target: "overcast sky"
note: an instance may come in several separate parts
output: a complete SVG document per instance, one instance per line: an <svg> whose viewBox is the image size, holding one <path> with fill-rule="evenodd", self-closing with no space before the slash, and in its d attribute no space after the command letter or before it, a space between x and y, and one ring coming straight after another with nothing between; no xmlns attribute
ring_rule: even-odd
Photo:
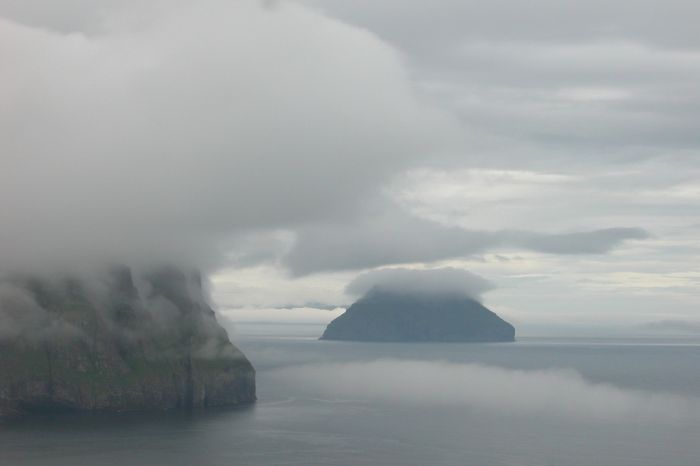
<svg viewBox="0 0 700 466"><path fill-rule="evenodd" d="M251 319L278 318L282 313L266 309L309 305L320 309L353 301L345 287L359 275L382 267L462 269L481 276L496 288L482 295L485 304L522 329L668 328L697 330L700 317L700 61L699 4L693 1L623 0L610 1L328 0L287 1L159 0L0 0L0 253L3 270L83 264L110 259L135 264L171 260L211 271L215 299L222 312ZM283 319L300 320L339 311L287 310Z"/></svg>

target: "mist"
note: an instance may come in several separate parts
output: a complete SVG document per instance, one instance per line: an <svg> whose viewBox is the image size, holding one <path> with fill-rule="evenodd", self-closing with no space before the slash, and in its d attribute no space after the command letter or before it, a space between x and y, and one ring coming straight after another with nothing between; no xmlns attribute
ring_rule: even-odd
<svg viewBox="0 0 700 466"><path fill-rule="evenodd" d="M325 363L296 366L277 370L272 377L295 384L316 395L338 400L360 400L425 407L442 407L543 417L558 417L589 421L628 422L633 419L660 422L691 420L700 413L700 400L676 395L625 389L608 384L592 383L573 370L514 370L476 364L463 364L435 361L383 359L367 362Z"/></svg>
<svg viewBox="0 0 700 466"><path fill-rule="evenodd" d="M391 265L414 263L429 263L443 260L475 257L485 252L514 249L539 252L549 254L578 256L587 255L604 255L622 246L627 241L649 239L650 233L640 228L618 227L584 231L549 233L521 230L477 230L424 218L404 212L394 205L394 210L386 210L379 213L372 212L351 221L331 222L301 228L290 251L281 260L295 276L331 271L354 270Z"/></svg>
<svg viewBox="0 0 700 466"><path fill-rule="evenodd" d="M234 0L0 0L0 463L28 465L59 464L383 464L684 465L697 463L700 432L699 311L700 307L700 86L700 2L688 0L531 0ZM39 420L5 430L5 421L36 409L90 411L89 421ZM202 408L181 418L131 423L126 411Z"/></svg>
<svg viewBox="0 0 700 466"><path fill-rule="evenodd" d="M466 296L475 299L479 299L481 294L494 288L494 284L479 276L464 270L452 268L445 268L421 270L419 269L390 268L371 271L360 275L347 285L345 292L352 296L361 296L375 288L391 292L403 294L445 294Z"/></svg>
<svg viewBox="0 0 700 466"><path fill-rule="evenodd" d="M0 252L3 271L62 269L114 262L139 266L168 262L213 271L238 262L232 258L245 258L248 264L276 258L279 266L297 275L337 270L357 270L387 265L442 260L507 247L515 247L557 254L605 254L629 239L645 239L648 233L636 227L588 229L552 234L524 231L464 230L410 215L381 194L396 176L412 168L452 164L468 138L458 118L420 89L400 50L370 31L335 19L315 8L293 2L221 1L150 2L72 2L63 9L38 7L38 3L5 1L0 6L0 88L0 222ZM244 240L285 231L294 239L290 250L282 254ZM402 239L388 248L382 230L401 231ZM367 204L388 212L379 216Z"/></svg>
<svg viewBox="0 0 700 466"><path fill-rule="evenodd" d="M219 265L237 236L253 229L287 227L336 215L338 211L352 212L362 197L356 193L373 192L391 174L440 149L455 136L452 118L418 98L396 51L371 34L290 2L269 8L256 1L229 2L209 0L202 2L100 4L101 28L65 32L56 28L52 16L33 18L29 25L10 19L0 19L0 119L3 123L0 132L0 252L3 269L113 261L135 264L164 261L211 267Z"/></svg>

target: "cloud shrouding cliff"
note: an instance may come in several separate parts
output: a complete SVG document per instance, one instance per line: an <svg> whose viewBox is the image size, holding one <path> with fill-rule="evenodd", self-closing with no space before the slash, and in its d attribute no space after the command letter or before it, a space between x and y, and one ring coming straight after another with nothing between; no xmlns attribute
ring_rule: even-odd
<svg viewBox="0 0 700 466"><path fill-rule="evenodd" d="M96 3L75 8L75 22L51 9L43 15L33 15L13 1L0 5L0 66L0 252L4 268L23 267L50 262L117 259L126 261L179 260L206 266L216 262L236 235L254 228L285 228L354 211L360 192L374 192L384 179L439 148L454 135L452 120L417 98L396 52L374 36L294 4L266 5L254 1L228 2L210 0L199 2Z"/></svg>
<svg viewBox="0 0 700 466"><path fill-rule="evenodd" d="M415 215L384 194L395 179L409 170L428 166L469 165L476 152L468 142L476 135L451 107L428 93L404 51L382 39L383 34L346 23L297 2L194 0L160 1L70 0L58 6L39 0L0 0L0 224L0 271L72 266L114 261L136 266L167 262L213 270L224 265L239 267L269 263L296 276L419 262L428 263L509 248L556 254L604 254L628 240L648 237L646 231L613 220L580 222L539 232L539 226L495 229L475 224L466 229ZM283 244L264 238L280 236Z"/></svg>

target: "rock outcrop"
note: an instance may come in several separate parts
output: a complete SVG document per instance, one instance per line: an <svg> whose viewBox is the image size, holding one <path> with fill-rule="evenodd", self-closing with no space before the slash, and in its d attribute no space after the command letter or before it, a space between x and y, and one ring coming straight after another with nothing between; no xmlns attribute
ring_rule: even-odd
<svg viewBox="0 0 700 466"><path fill-rule="evenodd" d="M255 398L255 371L249 361L231 342L204 298L199 274L187 274L175 268L161 268L140 278L138 289L128 268L114 268L102 276L91 281L71 279L52 280L16 277L0 284L0 413L30 412L36 410L92 410L115 411L154 410L231 405L254 402Z"/></svg>
<svg viewBox="0 0 700 466"><path fill-rule="evenodd" d="M320 339L325 340L344 340L390 342L514 342L515 330L513 326L475 300L462 294L396 292L374 288L348 308L346 312L331 322Z"/></svg>

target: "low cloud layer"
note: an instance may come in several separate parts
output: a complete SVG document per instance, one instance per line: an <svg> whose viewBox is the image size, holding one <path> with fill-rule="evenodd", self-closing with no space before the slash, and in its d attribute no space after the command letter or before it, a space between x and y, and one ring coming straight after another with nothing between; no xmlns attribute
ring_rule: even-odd
<svg viewBox="0 0 700 466"><path fill-rule="evenodd" d="M346 293L353 296L361 296L374 288L400 293L441 294L445 293L463 295L478 299L481 294L494 288L494 285L484 278L466 271L453 268L446 268L423 270L404 269L400 268L396 269L391 268L372 271L362 274L346 286Z"/></svg>
<svg viewBox="0 0 700 466"><path fill-rule="evenodd" d="M44 342L48 340L71 339L78 339L84 337L83 332L77 327L59 318L56 313L52 313L41 306L33 295L25 288L6 282L0 282L0 341L22 338L32 342Z"/></svg>
<svg viewBox="0 0 700 466"><path fill-rule="evenodd" d="M661 11L656 1L519 1L311 0L64 0L0 0L0 271L112 261L139 265L163 261L228 273L231 282L258 266L310 280L300 293L297 280L271 282L263 273L254 288L270 304L342 301L342 287L357 270L394 265L451 261L472 271L484 253L525 255L528 259L481 272L505 281L528 275L548 275L557 279L500 305L559 315L575 293L580 304L592 295L580 285L611 271L694 271L700 253L696 232L686 229L700 213L698 176L700 44L694 22L699 7L690 0L671 0ZM646 296L621 306L606 295L597 306L579 304L584 311L613 317L651 307ZM699 302L691 289L673 312L692 321ZM232 285L226 292L237 305L259 304ZM664 318L650 315L636 318L635 323ZM411 172L410 182L393 188Z"/></svg>
<svg viewBox="0 0 700 466"><path fill-rule="evenodd" d="M369 362L332 363L298 366L275 370L273 376L299 385L301 389L316 396L332 399L347 399L405 404L426 407L447 407L451 409L471 409L512 414L571 418L580 420L628 422L632 419L659 422L690 420L700 413L700 401L679 396L625 389L605 384L592 383L573 370L555 370L523 371L471 364L401 360L377 360Z"/></svg>
<svg viewBox="0 0 700 466"><path fill-rule="evenodd" d="M388 176L439 150L456 135L452 119L418 98L396 52L375 36L290 2L271 7L256 1L227 2L222 0L152 2L99 2L81 13L78 3L74 11L86 21L66 26L62 12L51 9L44 15L33 15L17 2L0 3L0 191L0 252L4 268L68 261L121 259L126 262L169 259L208 265L219 261L235 234L258 228L280 228L354 212L360 192L374 192ZM43 10L43 2L34 1L35 11Z"/></svg>
<svg viewBox="0 0 700 466"><path fill-rule="evenodd" d="M90 260L152 261L167 260L208 267L219 265L241 235L254 231L290 230L299 234L296 246L285 262L295 274L442 259L507 246L564 254L606 252L626 238L644 237L642 230L624 228L556 235L509 231L491 232L450 228L401 214L397 206L383 206L393 213L377 216L360 208L396 175L412 167L435 164L463 142L459 121L417 92L397 50L366 30L354 27L293 2L222 1L72 2L63 9L44 9L41 1L5 1L0 4L0 88L0 220L0 254L5 268Z"/></svg>
<svg viewBox="0 0 700 466"><path fill-rule="evenodd" d="M677 334L696 335L700 334L700 321L692 321L676 319L669 319L665 320L662 320L645 323L640 326L642 329L654 332Z"/></svg>
<svg viewBox="0 0 700 466"><path fill-rule="evenodd" d="M403 50L427 88L457 112L483 143L479 149L488 151L488 163L501 163L522 168L557 163L564 170L572 164L608 166L697 149L700 142L694 129L700 95L695 85L700 75L700 42L691 19L700 15L698 4L691 0L668 0L661 9L655 0L578 1L574 0L524 2L501 0L485 3L474 0L438 0L428 3L417 0L358 1L328 0L305 0L352 23L366 27Z"/></svg>
<svg viewBox="0 0 700 466"><path fill-rule="evenodd" d="M555 254L604 254L629 239L645 239L650 235L640 228L611 228L571 233L540 233L528 231L480 231L451 226L404 214L399 211L362 218L358 223L322 225L301 229L292 250L284 259L285 263L294 274L299 275L325 271L348 270L377 267L382 265L437 261L458 257L463 257L504 248L515 248Z"/></svg>

